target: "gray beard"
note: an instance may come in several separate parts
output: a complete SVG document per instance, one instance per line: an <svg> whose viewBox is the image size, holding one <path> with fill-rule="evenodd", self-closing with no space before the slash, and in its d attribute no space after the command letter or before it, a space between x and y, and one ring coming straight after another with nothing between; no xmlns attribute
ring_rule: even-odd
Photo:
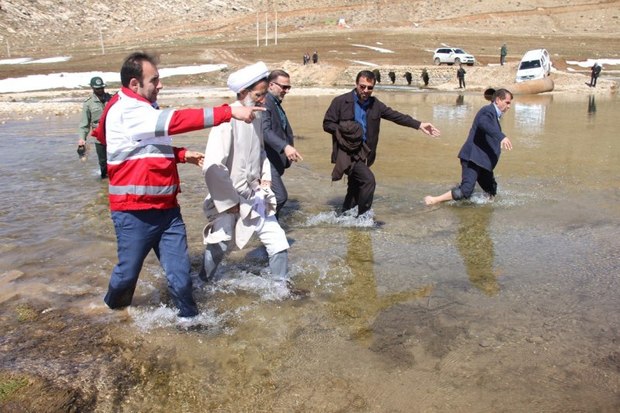
<svg viewBox="0 0 620 413"><path fill-rule="evenodd" d="M247 107L252 107L257 106L255 100L254 102L248 94L241 102L242 106ZM256 119L260 119L261 117L261 111L256 111L255 110L254 115Z"/></svg>

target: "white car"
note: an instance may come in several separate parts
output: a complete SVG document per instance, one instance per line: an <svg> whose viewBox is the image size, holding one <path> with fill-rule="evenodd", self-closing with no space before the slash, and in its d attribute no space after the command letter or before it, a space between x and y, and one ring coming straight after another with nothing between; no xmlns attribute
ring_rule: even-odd
<svg viewBox="0 0 620 413"><path fill-rule="evenodd" d="M522 58L519 64L515 80L518 83L530 80L541 79L550 74L551 68L551 63L549 55L546 49L536 49L527 51Z"/></svg>
<svg viewBox="0 0 620 413"><path fill-rule="evenodd" d="M475 58L473 55L469 54L460 48L448 47L443 47L435 50L433 57L433 61L435 65L440 65L444 63L450 65L457 64L466 64L472 67L475 63Z"/></svg>

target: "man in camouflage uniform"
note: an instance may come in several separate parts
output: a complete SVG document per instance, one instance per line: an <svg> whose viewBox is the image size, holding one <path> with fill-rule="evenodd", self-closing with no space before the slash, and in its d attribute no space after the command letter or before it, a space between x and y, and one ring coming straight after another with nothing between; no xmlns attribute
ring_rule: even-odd
<svg viewBox="0 0 620 413"><path fill-rule="evenodd" d="M92 130L96 129L106 103L111 99L111 95L104 90L106 86L101 77L94 77L89 81L93 92L83 103L82 115L79 127L78 154L81 148L85 146L87 138ZM107 164L106 147L95 139L95 146L102 179L107 178Z"/></svg>

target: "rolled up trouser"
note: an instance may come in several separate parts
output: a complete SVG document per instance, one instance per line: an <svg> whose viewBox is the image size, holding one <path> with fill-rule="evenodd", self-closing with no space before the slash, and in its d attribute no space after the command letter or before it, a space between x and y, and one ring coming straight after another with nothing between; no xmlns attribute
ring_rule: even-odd
<svg viewBox="0 0 620 413"><path fill-rule="evenodd" d="M497 191L497 184L493 172L485 169L470 161L461 160L462 172L462 180L459 186L451 190L453 200L468 199L473 193L477 182L485 192L492 196L495 196Z"/></svg>
<svg viewBox="0 0 620 413"><path fill-rule="evenodd" d="M283 281L288 279L288 251L284 250L273 255L269 257L269 265L272 277L274 280Z"/></svg>
<svg viewBox="0 0 620 413"><path fill-rule="evenodd" d="M207 244L205 249L204 254L203 266L199 274L200 279L205 282L212 280L216 270L219 265L223 259L228 248L228 242L221 242L213 244Z"/></svg>

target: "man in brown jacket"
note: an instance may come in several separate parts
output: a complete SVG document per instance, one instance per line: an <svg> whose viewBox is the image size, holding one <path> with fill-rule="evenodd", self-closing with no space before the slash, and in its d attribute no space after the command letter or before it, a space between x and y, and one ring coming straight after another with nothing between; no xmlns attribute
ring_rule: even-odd
<svg viewBox="0 0 620 413"><path fill-rule="evenodd" d="M364 132L363 140L371 151L365 161L356 161L347 172L348 178L348 186L343 205L343 212L358 206L358 216L371 209L376 184L374 175L370 169L375 159L379 136L380 122L382 118L398 124L420 130L429 136L440 136L440 131L431 124L418 121L410 116L391 109L372 95L376 81L373 72L365 70L358 73L356 80L356 86L352 91L334 98L324 117L323 124L324 131L332 135L333 148L332 155L332 163L335 163L338 152L338 146L336 135L340 121L356 121L361 124Z"/></svg>

